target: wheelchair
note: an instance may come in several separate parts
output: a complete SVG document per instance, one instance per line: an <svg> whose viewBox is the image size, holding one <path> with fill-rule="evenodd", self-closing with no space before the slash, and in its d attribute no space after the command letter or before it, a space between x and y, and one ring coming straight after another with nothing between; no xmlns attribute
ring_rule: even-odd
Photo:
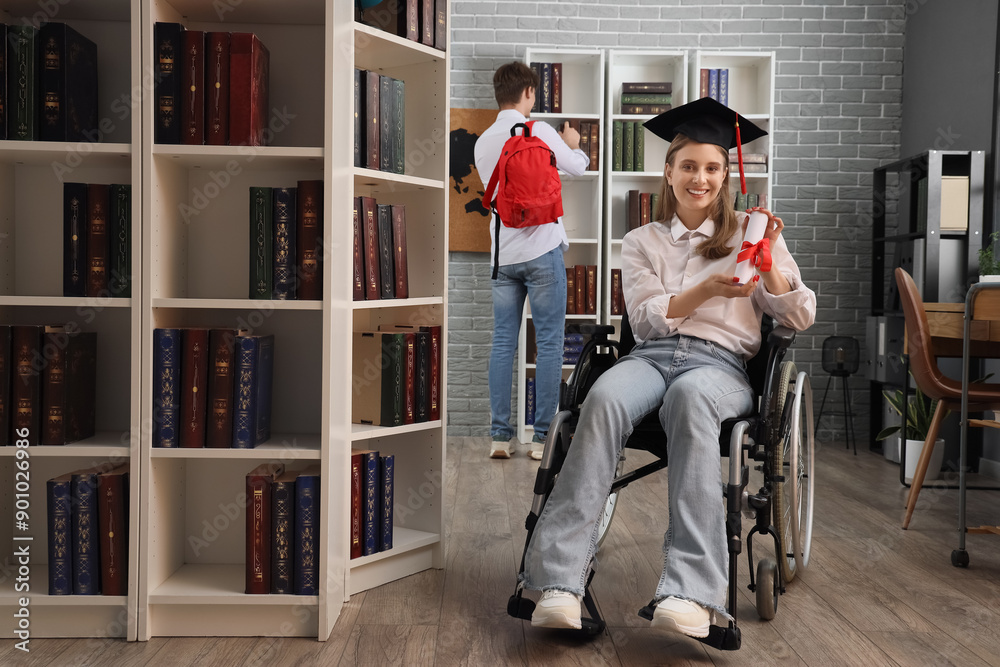
<svg viewBox="0 0 1000 667"><path fill-rule="evenodd" d="M724 421L720 433L720 455L729 459L729 480L724 486L729 567L727 610L733 620L725 626L713 625L701 642L720 650L739 650L741 638L737 622L737 581L738 555L742 552L742 516L755 521L746 536L750 591L755 592L756 610L764 621L775 617L779 597L796 575L808 566L813 518L813 463L814 443L812 390L808 376L784 357L796 334L789 327L773 326L767 316L763 317L761 350L746 364L757 405L755 413ZM525 556L536 522L554 485L571 443L584 399L598 377L635 346L635 340L625 314L619 342L609 338L614 332L613 325L569 324L567 331L590 336L578 362L562 388L559 411L552 421L534 484L532 506L525 523L527 533L518 578L524 569ZM598 551L610 547L604 544L620 494L630 484L668 466L666 437L655 410L637 425L627 441L598 527ZM582 634L593 636L603 633L605 627L590 588L597 567L592 560L586 580ZM520 582L506 605L509 616L530 621L536 602L524 596ZM753 536L770 535L777 558L762 557L754 568ZM650 452L656 460L626 472L625 457L629 449ZM642 618L653 620L654 600L637 612ZM751 464L761 485L755 493L749 488Z"/></svg>

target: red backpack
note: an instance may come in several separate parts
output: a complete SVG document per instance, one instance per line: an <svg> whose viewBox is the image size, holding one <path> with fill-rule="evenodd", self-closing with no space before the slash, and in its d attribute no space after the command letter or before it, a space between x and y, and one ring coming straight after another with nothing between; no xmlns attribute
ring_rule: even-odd
<svg viewBox="0 0 1000 667"><path fill-rule="evenodd" d="M514 125L511 129L511 138L506 141L483 198L483 206L491 209L496 217L495 251L493 278L497 275L500 223L512 228L521 228L555 222L563 213L561 194L561 183L556 165L555 155L545 142L531 134L534 121ZM516 133L519 127L524 129L522 134Z"/></svg>

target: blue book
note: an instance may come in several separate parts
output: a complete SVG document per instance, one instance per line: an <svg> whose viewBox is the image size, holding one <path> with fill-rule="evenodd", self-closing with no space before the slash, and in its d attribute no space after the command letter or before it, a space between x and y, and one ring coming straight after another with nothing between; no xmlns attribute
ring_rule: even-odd
<svg viewBox="0 0 1000 667"><path fill-rule="evenodd" d="M46 482L47 497L48 557L48 595L69 595L73 593L73 579L72 540L71 536L73 503L71 493L72 474L65 474L49 480Z"/></svg>
<svg viewBox="0 0 1000 667"><path fill-rule="evenodd" d="M181 330L176 328L154 329L153 374L153 446L173 448L179 445L180 394Z"/></svg>
<svg viewBox="0 0 1000 667"><path fill-rule="evenodd" d="M709 94L708 96L717 101L719 100L719 69L715 68L709 69Z"/></svg>
<svg viewBox="0 0 1000 667"><path fill-rule="evenodd" d="M387 455L380 458L380 486L381 490L380 499L380 551L392 550L393 542L393 510L394 488L394 455Z"/></svg>
<svg viewBox="0 0 1000 667"><path fill-rule="evenodd" d="M718 101L724 105L728 105L728 68L723 68L718 70L719 74L719 96Z"/></svg>
<svg viewBox="0 0 1000 667"><path fill-rule="evenodd" d="M295 527L293 581L295 595L318 595L319 566L318 561L319 542L318 535L320 523L320 472L318 466L311 466L296 476L295 487L295 499L294 522Z"/></svg>
<svg viewBox="0 0 1000 667"><path fill-rule="evenodd" d="M533 425L535 416L535 378L530 377L526 379L526 388L525 392L526 396L525 405L525 425Z"/></svg>
<svg viewBox="0 0 1000 667"><path fill-rule="evenodd" d="M73 593L77 595L100 595L100 564L97 486L98 482L96 473L88 470L71 474L71 501L73 505L71 513L71 549L73 569Z"/></svg>
<svg viewBox="0 0 1000 667"><path fill-rule="evenodd" d="M251 449L270 438L271 385L273 374L273 335L259 336L237 336L236 345L236 368L234 400L233 448Z"/></svg>
<svg viewBox="0 0 1000 667"><path fill-rule="evenodd" d="M579 333L567 333L564 337L564 343L568 345L574 344L583 345L586 341L586 335Z"/></svg>
<svg viewBox="0 0 1000 667"><path fill-rule="evenodd" d="M362 495L361 502L362 524L362 557L378 552L378 548L380 530L379 513L380 498L379 489L379 452L371 450L362 450Z"/></svg>
<svg viewBox="0 0 1000 667"><path fill-rule="evenodd" d="M272 297L277 300L293 300L296 295L296 276L295 272L296 262L296 188L273 188L272 193L274 210L273 217L273 278Z"/></svg>

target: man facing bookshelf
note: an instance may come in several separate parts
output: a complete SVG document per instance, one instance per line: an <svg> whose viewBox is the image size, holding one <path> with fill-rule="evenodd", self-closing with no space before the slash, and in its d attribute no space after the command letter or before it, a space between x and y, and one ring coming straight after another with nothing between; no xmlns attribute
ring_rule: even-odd
<svg viewBox="0 0 1000 667"><path fill-rule="evenodd" d="M566 275L563 255L570 245L560 217L548 224L519 228L490 225L492 257L496 258L497 269L492 280L494 327L488 375L491 410L491 458L509 458L518 443L511 417L512 369L525 297L530 303L538 353L535 375L536 407L534 434L529 452L532 458L540 460L550 421L557 411L563 353L566 303ZM502 149L516 124L525 123L530 115L539 84L538 75L528 66L518 61L501 66L494 74L493 83L499 112L495 123L481 135L475 145L475 163L485 189L499 161ZM542 140L553 151L558 169L570 175L582 175L586 170L591 160L580 148L580 134L567 123L558 131L543 121L533 124L532 135Z"/></svg>

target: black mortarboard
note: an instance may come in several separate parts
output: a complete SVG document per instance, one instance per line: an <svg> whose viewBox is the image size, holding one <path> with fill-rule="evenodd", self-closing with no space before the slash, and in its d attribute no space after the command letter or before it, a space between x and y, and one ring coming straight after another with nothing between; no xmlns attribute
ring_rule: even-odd
<svg viewBox="0 0 1000 667"><path fill-rule="evenodd" d="M727 151L737 146L736 122L738 118L742 143L748 143L768 133L732 110L712 98L706 97L671 109L645 122L644 127L654 134L670 142L678 133L683 134L698 142L718 145Z"/></svg>

